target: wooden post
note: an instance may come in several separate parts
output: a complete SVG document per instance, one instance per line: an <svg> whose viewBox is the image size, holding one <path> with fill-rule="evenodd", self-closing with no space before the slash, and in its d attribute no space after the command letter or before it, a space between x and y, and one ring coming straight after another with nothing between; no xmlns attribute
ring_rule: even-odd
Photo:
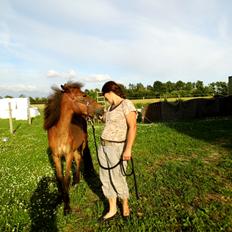
<svg viewBox="0 0 232 232"><path fill-rule="evenodd" d="M13 124L12 115L11 102L8 103L9 109L9 119L10 133L13 134Z"/></svg>
<svg viewBox="0 0 232 232"><path fill-rule="evenodd" d="M28 108L28 122L31 126L31 121L30 108L30 103L29 101Z"/></svg>
<svg viewBox="0 0 232 232"><path fill-rule="evenodd" d="M104 97L101 92L97 92L97 102L101 104L105 107L106 107L106 102Z"/></svg>

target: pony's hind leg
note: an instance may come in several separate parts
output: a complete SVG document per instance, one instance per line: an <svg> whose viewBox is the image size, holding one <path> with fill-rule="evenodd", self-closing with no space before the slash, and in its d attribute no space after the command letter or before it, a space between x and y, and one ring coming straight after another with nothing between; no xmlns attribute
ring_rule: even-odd
<svg viewBox="0 0 232 232"><path fill-rule="evenodd" d="M74 159L76 164L76 168L74 172L73 173L73 181L72 185L74 185L78 183L79 183L80 179L80 167L82 159L80 152L77 149L74 153Z"/></svg>

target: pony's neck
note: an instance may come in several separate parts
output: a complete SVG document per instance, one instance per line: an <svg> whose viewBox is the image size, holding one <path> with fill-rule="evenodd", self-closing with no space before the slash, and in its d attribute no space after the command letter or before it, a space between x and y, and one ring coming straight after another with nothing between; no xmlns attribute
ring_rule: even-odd
<svg viewBox="0 0 232 232"><path fill-rule="evenodd" d="M61 102L61 106L60 117L58 124L58 126L62 125L61 127L65 130L67 130L67 127L68 129L71 122L73 113L74 113L73 109L70 106L70 102L67 101L65 97L64 97Z"/></svg>

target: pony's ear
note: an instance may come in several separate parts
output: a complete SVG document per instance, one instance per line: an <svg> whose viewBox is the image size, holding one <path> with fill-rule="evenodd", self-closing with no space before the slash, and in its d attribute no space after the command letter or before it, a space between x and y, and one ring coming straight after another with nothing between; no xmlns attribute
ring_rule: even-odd
<svg viewBox="0 0 232 232"><path fill-rule="evenodd" d="M66 93L70 92L69 88L66 87L68 86L62 85L61 86L61 90L62 88L63 92L67 92Z"/></svg>

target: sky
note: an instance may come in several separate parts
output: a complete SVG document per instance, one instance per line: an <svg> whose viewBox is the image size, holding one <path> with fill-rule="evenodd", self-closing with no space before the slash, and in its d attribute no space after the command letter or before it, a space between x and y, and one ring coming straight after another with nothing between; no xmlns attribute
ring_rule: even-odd
<svg viewBox="0 0 232 232"><path fill-rule="evenodd" d="M68 81L78 81L84 84L83 90L99 88L109 79L125 85L141 83L145 86L151 85L158 80L162 82L181 80L185 82L195 82L200 79L205 85L218 81L228 82L228 76L232 75L232 1L228 0L41 0L37 1L25 0L0 0L0 96L10 95L16 97L22 94L26 96L39 97L47 97L51 91L51 86L63 84Z"/></svg>

